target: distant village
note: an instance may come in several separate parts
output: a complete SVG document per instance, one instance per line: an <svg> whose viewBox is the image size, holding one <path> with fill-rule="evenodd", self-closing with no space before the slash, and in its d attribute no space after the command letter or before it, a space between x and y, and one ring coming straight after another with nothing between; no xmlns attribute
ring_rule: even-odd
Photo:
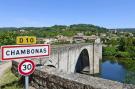
<svg viewBox="0 0 135 89"><path fill-rule="evenodd" d="M60 43L58 44L63 43L69 44L76 43L102 43L104 44L108 41L113 39L116 40L120 37L124 37L126 36L130 37L134 37L134 34L132 32L128 32L113 30L111 30L106 33L101 33L93 34L89 36L84 35L83 31L82 33L78 33L75 35L71 37L60 35L55 36L57 37L49 38L37 38L37 42L39 43L46 44L51 44Z"/></svg>
<svg viewBox="0 0 135 89"><path fill-rule="evenodd" d="M84 43L91 42L100 43L101 42L100 37L95 35L87 36L86 36L82 33L76 33L78 34L72 37L69 37L61 35L59 35L54 38L37 38L37 42L40 43L49 44L62 43L71 43L69 44L76 43Z"/></svg>

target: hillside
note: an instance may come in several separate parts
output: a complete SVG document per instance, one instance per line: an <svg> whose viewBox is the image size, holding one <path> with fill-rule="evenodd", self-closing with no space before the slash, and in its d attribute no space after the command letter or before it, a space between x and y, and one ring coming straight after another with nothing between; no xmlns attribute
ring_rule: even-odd
<svg viewBox="0 0 135 89"><path fill-rule="evenodd" d="M126 32L135 32L135 28L118 28L116 29L112 29L110 30L114 30Z"/></svg>

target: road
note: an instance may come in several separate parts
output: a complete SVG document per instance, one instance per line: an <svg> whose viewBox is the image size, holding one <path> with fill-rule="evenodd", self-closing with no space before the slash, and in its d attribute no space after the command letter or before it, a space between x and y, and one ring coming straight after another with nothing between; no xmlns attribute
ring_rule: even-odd
<svg viewBox="0 0 135 89"><path fill-rule="evenodd" d="M11 61L10 62L4 63L0 65L0 77L4 74L5 70L6 70L11 67L12 64Z"/></svg>

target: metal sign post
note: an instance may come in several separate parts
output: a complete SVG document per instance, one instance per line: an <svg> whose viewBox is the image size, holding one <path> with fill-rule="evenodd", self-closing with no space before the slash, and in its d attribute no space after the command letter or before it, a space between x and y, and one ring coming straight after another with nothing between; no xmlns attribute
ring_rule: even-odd
<svg viewBox="0 0 135 89"><path fill-rule="evenodd" d="M25 76L25 89L29 89L29 76Z"/></svg>

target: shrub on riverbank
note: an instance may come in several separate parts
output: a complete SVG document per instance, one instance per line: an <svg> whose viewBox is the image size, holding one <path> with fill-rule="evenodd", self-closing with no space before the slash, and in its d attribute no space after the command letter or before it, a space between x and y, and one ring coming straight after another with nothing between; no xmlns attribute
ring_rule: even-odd
<svg viewBox="0 0 135 89"><path fill-rule="evenodd" d="M107 44L107 47L103 48L103 55L106 56L112 56L117 57L128 58L135 59L135 38L131 37L121 37L117 39L111 39L109 42L109 44Z"/></svg>
<svg viewBox="0 0 135 89"><path fill-rule="evenodd" d="M116 47L108 47L110 46L103 48L103 56L111 56L124 58L128 58L135 59L135 50L128 49L127 51L122 51L120 50Z"/></svg>
<svg viewBox="0 0 135 89"><path fill-rule="evenodd" d="M129 58L130 58L130 53L129 52L125 52L119 51L116 53L116 57Z"/></svg>
<svg viewBox="0 0 135 89"><path fill-rule="evenodd" d="M106 47L104 48L103 49L103 56L115 56L117 53L117 49L114 47Z"/></svg>

